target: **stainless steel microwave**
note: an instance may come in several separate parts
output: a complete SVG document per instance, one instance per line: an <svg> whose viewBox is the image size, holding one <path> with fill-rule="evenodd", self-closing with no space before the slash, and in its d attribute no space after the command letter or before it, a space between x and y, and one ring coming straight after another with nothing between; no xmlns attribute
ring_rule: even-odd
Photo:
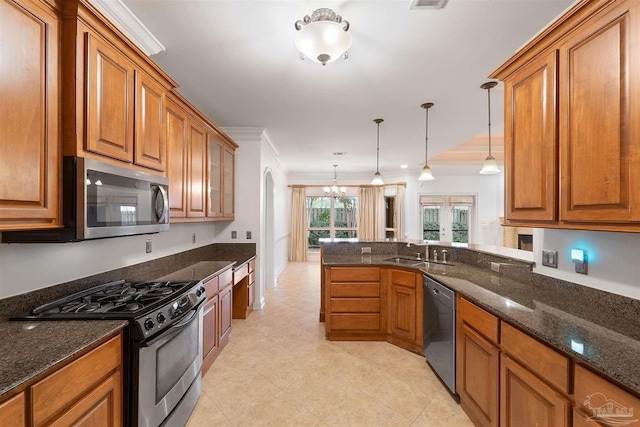
<svg viewBox="0 0 640 427"><path fill-rule="evenodd" d="M77 157L64 157L63 162L63 229L39 230L23 232L2 232L2 241L8 243L49 242L63 242L151 233L169 230L168 178L113 165L92 159Z"/></svg>

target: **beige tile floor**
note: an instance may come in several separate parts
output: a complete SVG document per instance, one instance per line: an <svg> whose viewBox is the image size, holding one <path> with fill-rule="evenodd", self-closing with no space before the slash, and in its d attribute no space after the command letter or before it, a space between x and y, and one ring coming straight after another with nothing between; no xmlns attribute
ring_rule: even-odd
<svg viewBox="0 0 640 427"><path fill-rule="evenodd" d="M245 320L234 320L229 342L203 380L203 392L186 427L240 426L368 426L474 427L471 422L436 377L422 357L384 342L330 342L325 339L324 323L318 323L320 268L318 261L305 263L289 263L278 279L278 286L265 291L265 306L263 310L255 311Z"/></svg>

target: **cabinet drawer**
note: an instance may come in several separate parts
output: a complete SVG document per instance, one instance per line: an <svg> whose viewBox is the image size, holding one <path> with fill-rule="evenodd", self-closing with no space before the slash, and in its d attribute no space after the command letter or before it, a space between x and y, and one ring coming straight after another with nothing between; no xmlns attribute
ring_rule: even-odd
<svg viewBox="0 0 640 427"><path fill-rule="evenodd" d="M233 269L229 268L217 276L219 280L219 289L222 289L229 284L233 282Z"/></svg>
<svg viewBox="0 0 640 427"><path fill-rule="evenodd" d="M354 313L380 313L380 302L379 298L331 298L331 312Z"/></svg>
<svg viewBox="0 0 640 427"><path fill-rule="evenodd" d="M253 272L252 271L249 275L249 281L248 279L249 284L251 284L255 283L255 273Z"/></svg>
<svg viewBox="0 0 640 427"><path fill-rule="evenodd" d="M463 321L482 334L487 338L494 343L498 343L499 336L498 332L499 324L499 319L495 316L489 313L472 303L463 298L460 297L458 301L458 315Z"/></svg>
<svg viewBox="0 0 640 427"><path fill-rule="evenodd" d="M32 392L33 424L38 425L70 403L82 396L103 378L120 367L122 358L122 349L121 336L118 335L95 349L40 381L31 387Z"/></svg>
<svg viewBox="0 0 640 427"><path fill-rule="evenodd" d="M415 290L416 284L416 274L412 272L401 270L391 269L391 283L404 286L414 288Z"/></svg>
<svg viewBox="0 0 640 427"><path fill-rule="evenodd" d="M248 269L248 265L244 264L241 268L236 269L233 273L233 276L234 284L238 284L243 278L247 276L249 272Z"/></svg>
<svg viewBox="0 0 640 427"><path fill-rule="evenodd" d="M219 276L216 276L212 278L203 283L203 285L205 289L207 298L210 298L217 294L219 290Z"/></svg>
<svg viewBox="0 0 640 427"><path fill-rule="evenodd" d="M554 386L565 393L569 393L569 375L571 364L569 359L535 339L502 321L501 330L501 344L503 350L525 365L531 370L542 378L548 383Z"/></svg>
<svg viewBox="0 0 640 427"><path fill-rule="evenodd" d="M0 404L0 425L4 427L21 427L26 426L25 409L25 393L23 392Z"/></svg>
<svg viewBox="0 0 640 427"><path fill-rule="evenodd" d="M330 297L380 297L380 287L379 283L332 283L330 287Z"/></svg>
<svg viewBox="0 0 640 427"><path fill-rule="evenodd" d="M637 397L615 385L599 375L594 373L580 365L575 365L575 377L574 396L576 404L582 406L582 411L587 414L591 415L592 411L589 406L593 409L601 407L606 403L613 406L613 411L619 410L635 414L629 419L637 419L637 414L640 414L640 398Z"/></svg>
<svg viewBox="0 0 640 427"><path fill-rule="evenodd" d="M356 331L360 330L377 331L380 329L380 314L330 314L331 330L352 330Z"/></svg>
<svg viewBox="0 0 640 427"><path fill-rule="evenodd" d="M332 282L370 282L374 281L378 282L380 279L380 269L375 267L356 268L350 267L332 267L330 271L330 277Z"/></svg>
<svg viewBox="0 0 640 427"><path fill-rule="evenodd" d="M255 259L250 261L249 260L248 266L248 270L250 273L255 271Z"/></svg>

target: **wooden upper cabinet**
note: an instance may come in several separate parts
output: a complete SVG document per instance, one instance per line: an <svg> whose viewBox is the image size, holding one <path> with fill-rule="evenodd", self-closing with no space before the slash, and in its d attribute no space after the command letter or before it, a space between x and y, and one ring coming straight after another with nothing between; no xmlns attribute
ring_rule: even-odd
<svg viewBox="0 0 640 427"><path fill-rule="evenodd" d="M627 222L640 221L640 127L637 122L640 115L640 50L635 42L640 36L640 18L637 5L623 1L597 15L568 36L560 46L560 95L561 189L562 198L560 220L576 222Z"/></svg>
<svg viewBox="0 0 640 427"><path fill-rule="evenodd" d="M2 98L0 105L0 231L57 227L60 222L60 178L59 113L60 97L59 18L57 13L38 1L24 1L0 0L0 40L5 40L0 45L0 91Z"/></svg>
<svg viewBox="0 0 640 427"><path fill-rule="evenodd" d="M176 218L187 218L188 177L189 143L187 132L188 128L187 115L183 108L171 101L168 101L166 109L166 133L167 155L167 177L169 180L169 197L170 215L172 220Z"/></svg>
<svg viewBox="0 0 640 427"><path fill-rule="evenodd" d="M225 146L224 152L223 171L223 217L226 219L234 219L235 211L235 202L234 198L235 194L235 149Z"/></svg>
<svg viewBox="0 0 640 427"><path fill-rule="evenodd" d="M208 175L207 212L207 216L211 218L218 218L223 216L222 207L223 209L222 200L223 168L222 166L223 162L224 143L220 142L216 134L208 133Z"/></svg>
<svg viewBox="0 0 640 427"><path fill-rule="evenodd" d="M134 159L134 67L130 60L118 50L97 36L90 33L85 33L87 49L86 79L87 83L86 117L88 129L85 144L85 149L94 153L131 163Z"/></svg>
<svg viewBox="0 0 640 427"><path fill-rule="evenodd" d="M166 100L165 89L157 82L142 71L135 71L136 94L135 111L135 143L134 148L135 154L134 159L136 164L160 171L165 171L167 160L165 124L165 108Z"/></svg>
<svg viewBox="0 0 640 427"><path fill-rule="evenodd" d="M508 224L546 227L640 232L640 142L640 124L636 118L640 116L640 46L634 42L640 38L640 2L629 0L605 0L578 3L491 75L505 81L505 214Z"/></svg>
<svg viewBox="0 0 640 427"><path fill-rule="evenodd" d="M505 170L506 188L505 195L506 217L508 221L557 221L558 192L557 187L558 171L556 125L556 82L557 54L554 50L549 53L536 58L505 81Z"/></svg>
<svg viewBox="0 0 640 427"><path fill-rule="evenodd" d="M190 120L188 129L189 141L189 162L188 183L189 187L188 194L187 217L204 217L206 209L205 200L205 188L207 151L206 136L205 129L197 122Z"/></svg>

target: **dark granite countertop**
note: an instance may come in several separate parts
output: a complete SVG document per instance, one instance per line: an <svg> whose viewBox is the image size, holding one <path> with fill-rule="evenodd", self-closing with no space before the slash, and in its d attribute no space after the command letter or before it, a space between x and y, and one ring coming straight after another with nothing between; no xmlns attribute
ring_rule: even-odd
<svg viewBox="0 0 640 427"><path fill-rule="evenodd" d="M604 292L583 286L569 286L563 287L552 281L535 284L506 277L498 273L454 261L452 265L430 264L419 267L409 267L420 271L464 296L500 318L520 328L565 354L640 394L640 366L637 362L640 351L640 320L631 307L620 307L617 311L599 301ZM338 266L399 266L393 262L385 261L394 255L385 254L368 256L340 255L324 255L323 265Z"/></svg>
<svg viewBox="0 0 640 427"><path fill-rule="evenodd" d="M204 280L219 274L228 269L236 265L236 261L199 261L167 275L158 278L155 280L165 281Z"/></svg>
<svg viewBox="0 0 640 427"><path fill-rule="evenodd" d="M0 321L0 388L0 399L12 390L25 384L56 365L69 359L86 348L123 328L127 326L127 321L119 320L97 320L95 321Z"/></svg>

